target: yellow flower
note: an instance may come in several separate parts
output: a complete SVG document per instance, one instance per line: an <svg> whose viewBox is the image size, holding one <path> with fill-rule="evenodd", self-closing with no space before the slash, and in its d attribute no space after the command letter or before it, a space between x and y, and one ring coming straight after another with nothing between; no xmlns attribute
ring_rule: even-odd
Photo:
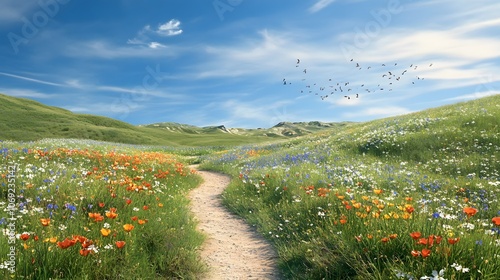
<svg viewBox="0 0 500 280"><path fill-rule="evenodd" d="M111 232L111 230L109 229L103 228L99 231L101 232L102 236L107 237Z"/></svg>
<svg viewBox="0 0 500 280"><path fill-rule="evenodd" d="M134 226L131 224L125 224L124 226L123 224L123 229L127 232L129 232L134 229Z"/></svg>

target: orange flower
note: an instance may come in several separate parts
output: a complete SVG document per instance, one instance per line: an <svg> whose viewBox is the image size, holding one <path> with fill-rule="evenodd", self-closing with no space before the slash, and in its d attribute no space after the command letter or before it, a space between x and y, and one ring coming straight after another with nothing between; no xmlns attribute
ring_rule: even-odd
<svg viewBox="0 0 500 280"><path fill-rule="evenodd" d="M118 215L117 213L109 211L108 213L107 211L105 215L107 215L105 216L111 219L115 219Z"/></svg>
<svg viewBox="0 0 500 280"><path fill-rule="evenodd" d="M99 213L88 213L89 218L94 219L95 222L103 221L104 219L104 217Z"/></svg>
<svg viewBox="0 0 500 280"><path fill-rule="evenodd" d="M158 203L158 207L163 207L164 205L162 203Z"/></svg>
<svg viewBox="0 0 500 280"><path fill-rule="evenodd" d="M472 207L465 207L463 210L464 213L469 217L473 216L474 215L478 212L478 210Z"/></svg>
<svg viewBox="0 0 500 280"><path fill-rule="evenodd" d="M110 229L102 228L100 231L103 236L106 237L111 233L111 230Z"/></svg>
<svg viewBox="0 0 500 280"><path fill-rule="evenodd" d="M431 252L431 250L429 249L422 249L421 254L423 258L426 258L430 256Z"/></svg>
<svg viewBox="0 0 500 280"><path fill-rule="evenodd" d="M405 211L410 214L414 212L415 209L414 208L412 205L407 205L409 204L405 205Z"/></svg>
<svg viewBox="0 0 500 280"><path fill-rule="evenodd" d="M123 248L125 246L126 242L124 241L116 241L115 243L118 249L119 248Z"/></svg>
<svg viewBox="0 0 500 280"><path fill-rule="evenodd" d="M126 204L128 205L132 203L132 200L130 199L126 199Z"/></svg>
<svg viewBox="0 0 500 280"><path fill-rule="evenodd" d="M78 242L82 243L86 241L87 239L86 237L79 235L73 235L72 237L74 238L72 239L76 241L74 242Z"/></svg>
<svg viewBox="0 0 500 280"><path fill-rule="evenodd" d="M378 195L379 195L384 191L381 189L374 189L373 192Z"/></svg>
<svg viewBox="0 0 500 280"><path fill-rule="evenodd" d="M43 226L47 226L50 225L50 218L41 218L40 220Z"/></svg>
<svg viewBox="0 0 500 280"><path fill-rule="evenodd" d="M397 238L398 234L390 234L389 237L391 239L393 239Z"/></svg>
<svg viewBox="0 0 500 280"><path fill-rule="evenodd" d="M458 237L456 238L448 238L448 242L450 245L457 244L455 243L459 242L460 238Z"/></svg>
<svg viewBox="0 0 500 280"><path fill-rule="evenodd" d="M428 239L426 238L420 238L419 240L418 238L417 244L422 245L427 245L428 243Z"/></svg>
<svg viewBox="0 0 500 280"><path fill-rule="evenodd" d="M145 220L139 219L138 222L141 226L142 225L148 222L146 221L148 220Z"/></svg>
<svg viewBox="0 0 500 280"><path fill-rule="evenodd" d="M123 229L127 232L129 232L134 229L134 226L131 224L125 224L124 226L123 224Z"/></svg>
<svg viewBox="0 0 500 280"><path fill-rule="evenodd" d="M421 252L416 250L412 250L411 252L412 256L417 257L421 255Z"/></svg>
<svg viewBox="0 0 500 280"><path fill-rule="evenodd" d="M496 226L500 226L500 217L495 217L493 218L492 219L492 224L493 222Z"/></svg>
<svg viewBox="0 0 500 280"><path fill-rule="evenodd" d="M93 245L93 241L88 239L85 240L85 241L81 243L82 248L87 248L92 245Z"/></svg>
<svg viewBox="0 0 500 280"><path fill-rule="evenodd" d="M29 239L30 235L29 233L23 233L20 235L20 239L24 241L25 241Z"/></svg>
<svg viewBox="0 0 500 280"><path fill-rule="evenodd" d="M99 202L98 206L99 204L99 207L103 208L105 205L105 203L103 202Z"/></svg>
<svg viewBox="0 0 500 280"><path fill-rule="evenodd" d="M149 207L146 205L144 205L143 208L143 210L148 210Z"/></svg>
<svg viewBox="0 0 500 280"><path fill-rule="evenodd" d="M85 249L81 249L79 252L81 256L86 256L93 250Z"/></svg>
<svg viewBox="0 0 500 280"><path fill-rule="evenodd" d="M389 241L389 238L385 237L381 239L381 242L386 243Z"/></svg>
<svg viewBox="0 0 500 280"><path fill-rule="evenodd" d="M421 233L419 232L414 232L410 233L410 235L414 240L418 240L421 236Z"/></svg>
<svg viewBox="0 0 500 280"><path fill-rule="evenodd" d="M65 240L61 242L57 242L57 246L62 249L67 249L67 248L72 246L77 242L74 240L66 238Z"/></svg>

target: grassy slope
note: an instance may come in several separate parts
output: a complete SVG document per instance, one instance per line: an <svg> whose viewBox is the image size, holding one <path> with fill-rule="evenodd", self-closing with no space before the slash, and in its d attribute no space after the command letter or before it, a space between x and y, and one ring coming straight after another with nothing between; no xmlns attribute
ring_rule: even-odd
<svg viewBox="0 0 500 280"><path fill-rule="evenodd" d="M0 140L31 141L46 138L65 138L88 139L122 143L153 145L182 146L205 146L238 145L275 140L269 137L236 135L215 131L211 133L197 134L180 133L149 127L134 126L127 123L109 118L84 114L76 114L60 108L45 105L28 99L12 97L0 94Z"/></svg>
<svg viewBox="0 0 500 280"><path fill-rule="evenodd" d="M356 279L387 279L397 269L421 276L451 264L446 261L459 262L466 267L481 267L484 279L495 279L496 264L487 263L468 258L476 240L487 238L482 229L463 234L460 228L461 221L456 219L446 221L462 239L452 260L442 259L435 250L429 266L408 254L416 247L409 237L410 231L420 231L424 234L450 234L439 227L441 219L432 219L431 214L439 209L463 218L462 207L471 206L480 208L476 227L498 214L497 189L489 184L500 179L500 94L472 101L436 108L402 116L382 119L359 124L351 124L333 133L324 132L272 146L257 146L232 150L225 154L215 155L202 167L232 174L235 179L223 195L226 205L260 229L262 233L275 243L281 257L281 265L290 279L343 279L349 277ZM345 209L334 194L356 195L356 200L367 205L372 204L361 199L362 194L373 199L372 186L384 190L381 198L389 200L393 190L412 197L416 210L414 219L407 220L363 220ZM376 237L366 251L361 251L353 236L372 234ZM332 191L327 198L305 195L304 186L315 186L314 192L320 188L328 188ZM375 262L382 249L388 256L396 256L401 262ZM396 232L399 237L386 246L379 239ZM343 228L337 224L340 214L348 216L348 227ZM486 260L494 255L495 246L483 252ZM402 195L391 201L395 204L407 204ZM464 274L448 279L468 279L475 276ZM326 209L326 218L318 218L318 209ZM434 198L425 206L432 210L423 210L421 202ZM381 213L401 211L394 206ZM335 232L344 232L347 237L339 236ZM449 276L455 272L448 266Z"/></svg>

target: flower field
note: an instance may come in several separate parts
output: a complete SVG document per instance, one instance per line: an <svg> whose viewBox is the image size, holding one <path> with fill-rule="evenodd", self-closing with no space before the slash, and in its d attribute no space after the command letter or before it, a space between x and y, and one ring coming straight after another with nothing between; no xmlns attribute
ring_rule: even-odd
<svg viewBox="0 0 500 280"><path fill-rule="evenodd" d="M224 204L252 224L276 246L280 259L280 266L289 279L500 279L500 98L495 96L398 117L351 125L331 132L278 144L246 146L205 157L202 167L231 174L235 178L224 194Z"/></svg>
<svg viewBox="0 0 500 280"><path fill-rule="evenodd" d="M200 180L174 155L158 151L149 151L144 147L107 144L100 142L72 140L53 140L28 143L2 142L0 152L0 229L0 279L151 279L194 278L206 269L199 261L196 249L203 243L204 237L195 230L195 224L188 209L187 191L198 185Z"/></svg>

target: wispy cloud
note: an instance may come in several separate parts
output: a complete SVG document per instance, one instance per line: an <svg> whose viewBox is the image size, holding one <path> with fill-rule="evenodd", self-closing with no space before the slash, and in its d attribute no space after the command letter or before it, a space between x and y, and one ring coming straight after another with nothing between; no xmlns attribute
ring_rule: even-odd
<svg viewBox="0 0 500 280"><path fill-rule="evenodd" d="M148 47L152 49L163 48L167 46L156 41L152 37L170 37L179 35L183 33L183 31L180 26L181 22L176 19L172 19L164 23L159 24L157 28L153 29L150 25L147 25L140 30L135 38L127 40L127 44L138 45L143 45Z"/></svg>
<svg viewBox="0 0 500 280"><path fill-rule="evenodd" d="M0 76L1 75L14 78L32 82L42 84L56 86L65 86L65 85L57 83L50 82L32 78L27 77L23 76L16 75L2 72L0 72Z"/></svg>
<svg viewBox="0 0 500 280"><path fill-rule="evenodd" d="M175 56L182 49L164 45L157 42L152 42L144 43L137 41L129 41L128 43L132 45L139 45L137 46L125 46L119 45L103 40L91 40L93 41L80 42L77 44L71 45L65 50L65 54L72 57L91 57L107 59L129 58L138 57L150 57Z"/></svg>
<svg viewBox="0 0 500 280"><path fill-rule="evenodd" d="M1 92L10 96L28 98L33 98L46 99L53 98L56 96L53 94L42 93L34 90L28 89L7 88L0 88L0 92Z"/></svg>
<svg viewBox="0 0 500 280"><path fill-rule="evenodd" d="M498 90L496 91L491 91L477 92L470 94L466 94L450 98L444 99L444 101L463 101L476 99L485 97L489 96L498 95L500 94L500 91Z"/></svg>
<svg viewBox="0 0 500 280"><path fill-rule="evenodd" d="M311 13L315 13L325 8L335 2L337 0L318 0L314 5L309 8L309 12Z"/></svg>
<svg viewBox="0 0 500 280"><path fill-rule="evenodd" d="M33 10L36 6L38 1L29 1L7 0L2 0L2 7L0 10L0 25L7 23L16 22L21 23L20 19L21 19L23 15L29 11Z"/></svg>
<svg viewBox="0 0 500 280"><path fill-rule="evenodd" d="M362 119L366 117L375 118L381 118L385 117L396 116L406 114L414 112L404 107L394 106L382 106L380 107L370 107L361 109L357 111L353 111L343 114L343 119Z"/></svg>

